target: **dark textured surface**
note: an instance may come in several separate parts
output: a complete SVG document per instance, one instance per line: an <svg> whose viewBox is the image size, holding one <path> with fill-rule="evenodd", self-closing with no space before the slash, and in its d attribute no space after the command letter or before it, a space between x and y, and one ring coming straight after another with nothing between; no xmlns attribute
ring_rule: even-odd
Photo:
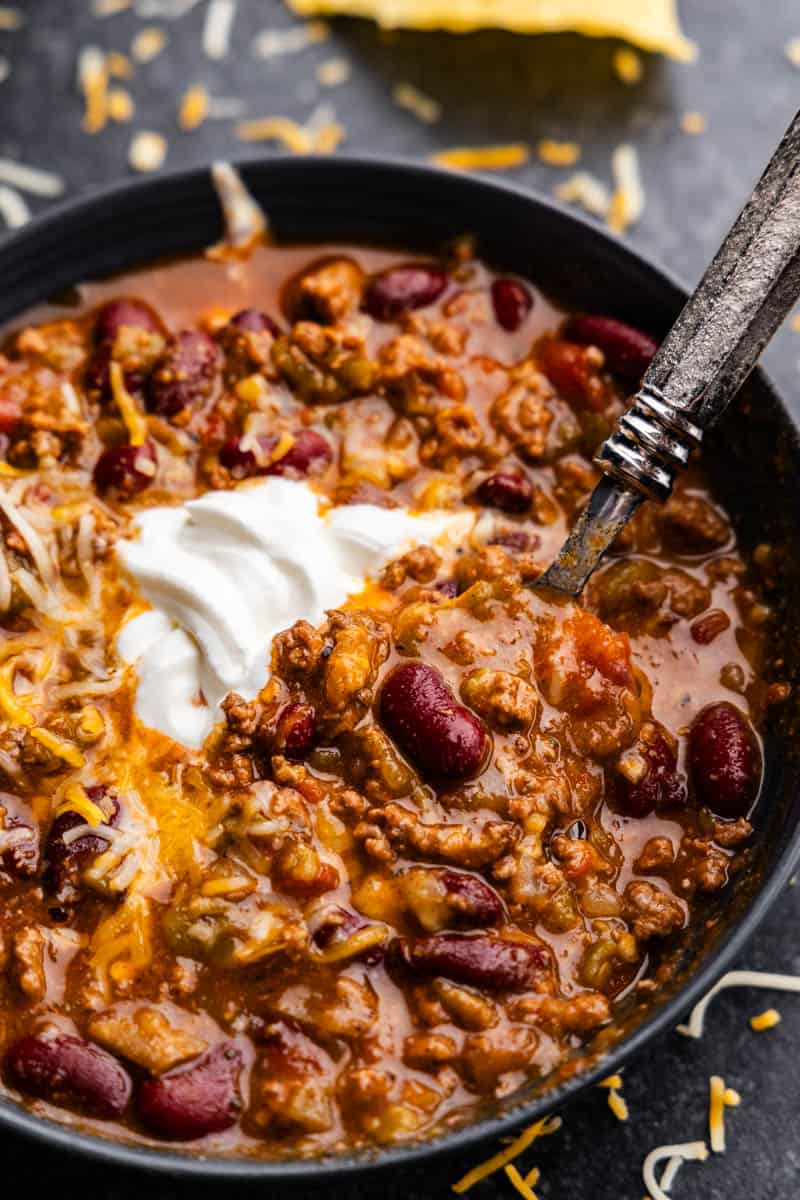
<svg viewBox="0 0 800 1200"><path fill-rule="evenodd" d="M633 140L640 152L649 206L630 240L694 283L800 101L800 76L783 57L787 38L800 35L800 15L794 5L733 0L683 0L685 24L702 49L701 63L688 67L648 59L645 80L634 90L620 84L609 69L613 43L565 37L517 38L496 34L455 37L403 34L387 42L365 23L342 22L327 43L281 61L255 62L246 49L255 30L292 24L277 0L241 0L230 59L218 64L203 59L200 40L204 3L178 24L163 23L172 37L169 49L133 79L138 127L162 130L170 139L169 166L180 166L238 152L229 122L210 123L192 135L179 134L175 122L176 96L185 82L201 78L215 95L245 97L249 116L280 112L304 120L318 99L312 67L330 57L347 56L354 66L350 83L324 93L348 128L347 149L421 156L446 146L554 136L581 140L587 167L607 177L610 150L622 140ZM698 1044L674 1034L627 1070L624 1084L632 1119L623 1127L609 1112L603 1092L590 1094L566 1111L564 1129L522 1160L542 1168L541 1200L642 1200L641 1160L651 1146L705 1136L708 1074L719 1071L742 1095L742 1107L728 1114L729 1152L704 1166L686 1165L673 1185L673 1198L776 1200L800 1191L800 1140L796 1134L800 1083L795 1065L800 1035L800 998L742 991L719 998L710 1012L706 1037ZM22 0L28 27L14 34L0 34L0 53L12 61L12 76L0 86L0 152L59 170L72 192L124 176L131 127L115 126L93 140L83 135L74 83L76 50L88 42L125 50L138 23L130 14L99 21L89 17L89 0ZM143 1187L155 1197L218 1196L224 1190L92 1166L4 1136L4 1180L16 1188L121 1200L138 1199ZM800 951L795 932L800 916L800 888L788 888L741 965L764 970L800 972ZM349 1200L380 1194L391 1200L418 1200L448 1193L449 1183L472 1164L472 1159L338 1189ZM443 102L443 122L429 128L391 105L391 86L407 79ZM785 329L765 360L796 412L800 335ZM563 172L535 163L513 174L521 181L548 192ZM784 1016L778 1029L752 1034L746 1019L774 1002ZM679 117L689 109L708 117L708 133L694 139L678 132ZM515 1195L503 1176L470 1194L485 1200ZM237 1195L256 1191L237 1184Z"/></svg>

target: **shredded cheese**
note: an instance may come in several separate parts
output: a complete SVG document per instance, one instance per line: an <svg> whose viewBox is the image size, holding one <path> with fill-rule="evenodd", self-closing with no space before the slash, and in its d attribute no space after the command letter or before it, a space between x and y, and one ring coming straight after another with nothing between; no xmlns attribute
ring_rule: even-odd
<svg viewBox="0 0 800 1200"><path fill-rule="evenodd" d="M557 1117L545 1117L528 1127L504 1149L470 1171L451 1187L456 1194L462 1194L490 1175L503 1168L519 1156L538 1138L555 1133L561 1126L561 1119Z"/></svg>
<svg viewBox="0 0 800 1200"><path fill-rule="evenodd" d="M330 35L330 28L326 21L314 20L289 29L267 29L257 35L252 44L252 50L256 57L263 59L271 59L300 52L311 45L326 41Z"/></svg>
<svg viewBox="0 0 800 1200"><path fill-rule="evenodd" d="M206 88L200 84L195 84L187 89L180 102L178 117L178 122L181 129L188 132L197 128L207 119L209 106L209 96Z"/></svg>
<svg viewBox="0 0 800 1200"><path fill-rule="evenodd" d="M165 48L168 40L165 32L158 27L150 26L142 29L135 36L131 44L131 57L140 64L147 64L156 58Z"/></svg>
<svg viewBox="0 0 800 1200"><path fill-rule="evenodd" d="M440 120L442 111L440 103L427 95L408 82L398 82L393 89L393 100L397 106L411 113L424 123L433 124Z"/></svg>
<svg viewBox="0 0 800 1200"><path fill-rule="evenodd" d="M85 765L85 759L82 753L76 745L67 739L61 737L42 727L33 727L31 731L31 736L52 753L61 758L71 766L77 769Z"/></svg>
<svg viewBox="0 0 800 1200"><path fill-rule="evenodd" d="M681 1162L688 1161L706 1161L709 1156L708 1149L704 1141L660 1146L652 1150L645 1158L642 1169L643 1179L651 1200L669 1200L669 1197L655 1177L655 1168L658 1163L666 1159L678 1158ZM674 1178L674 1171L670 1178Z"/></svg>
<svg viewBox="0 0 800 1200"><path fill-rule="evenodd" d="M126 89L116 88L110 90L108 94L108 115L113 121L125 123L133 119L135 107L132 95Z"/></svg>
<svg viewBox="0 0 800 1200"><path fill-rule="evenodd" d="M6 82L11 72L11 65L8 59L3 56L0 56L0 83Z"/></svg>
<svg viewBox="0 0 800 1200"><path fill-rule="evenodd" d="M105 824L105 815L100 807L91 800L83 787L79 783L71 782L65 790L65 798L56 810L56 817L66 812L75 812L82 816L88 825L95 827Z"/></svg>
<svg viewBox="0 0 800 1200"><path fill-rule="evenodd" d="M507 143L509 144L479 147L458 147L438 152L432 156L431 161L436 165L452 169L469 170L497 170L508 169L523 165L529 160L529 148L523 143Z"/></svg>
<svg viewBox="0 0 800 1200"><path fill-rule="evenodd" d="M608 1089L608 1106L619 1121L627 1121L629 1117L629 1112L627 1104L621 1093L622 1083L622 1078L620 1074L615 1074L602 1081L596 1086Z"/></svg>
<svg viewBox="0 0 800 1200"><path fill-rule="evenodd" d="M706 131L707 125L707 121L705 117L702 113L695 111L685 112L681 119L680 125L682 132L688 135L697 136L702 134Z"/></svg>
<svg viewBox="0 0 800 1200"><path fill-rule="evenodd" d="M21 227L29 221L31 216L30 210L26 202L20 194L14 189L5 185L0 185L0 214L6 226L12 229Z"/></svg>
<svg viewBox="0 0 800 1200"><path fill-rule="evenodd" d="M568 166L573 165L580 159L582 150L579 143L568 141L559 141L551 139L541 139L537 146L537 155L542 162L555 166Z"/></svg>
<svg viewBox="0 0 800 1200"><path fill-rule="evenodd" d="M226 57L229 49L230 34L236 13L237 0L209 0L203 31L203 50L208 58L214 60L221 60Z"/></svg>
<svg viewBox="0 0 800 1200"><path fill-rule="evenodd" d="M140 131L134 136L129 149L129 164L136 171L142 173L149 173L159 170L165 161L168 145L164 136L159 133L151 131Z"/></svg>
<svg viewBox="0 0 800 1200"><path fill-rule="evenodd" d="M759 1032L773 1028L780 1023L781 1019L780 1013L774 1008L770 1008L750 1019L750 1026L754 1031Z"/></svg>
<svg viewBox="0 0 800 1200"><path fill-rule="evenodd" d="M18 8L7 6L0 6L0 31L5 32L12 32L21 28L24 23L24 19L22 11Z"/></svg>
<svg viewBox="0 0 800 1200"><path fill-rule="evenodd" d="M632 145L624 144L617 147L612 156L612 170L615 186L608 215L608 223L613 232L623 233L641 217L645 204L645 196L640 174L637 153Z"/></svg>
<svg viewBox="0 0 800 1200"><path fill-rule="evenodd" d="M64 183L62 178L52 172L28 165L6 158L0 158L0 183L7 184L35 195L49 198L61 195L64 190Z"/></svg>
<svg viewBox="0 0 800 1200"><path fill-rule="evenodd" d="M324 87L331 88L338 86L346 82L350 78L351 68L348 60L341 58L327 59L316 68L316 77L319 84Z"/></svg>
<svg viewBox="0 0 800 1200"><path fill-rule="evenodd" d="M219 161L212 164L211 171L212 182L222 209L225 223L225 239L222 247L244 252L268 231L268 221L266 215L248 190L238 172L228 163Z"/></svg>
<svg viewBox="0 0 800 1200"><path fill-rule="evenodd" d="M703 1036L706 1011L714 997L724 990L737 987L753 987L787 992L800 993L800 976L741 970L726 973L693 1008L687 1024L678 1026L677 1031L689 1037L697 1039Z"/></svg>
<svg viewBox="0 0 800 1200"><path fill-rule="evenodd" d="M108 73L105 56L102 50L93 46L88 46L81 51L78 61L78 85L84 97L84 115L82 125L84 131L90 134L96 134L104 128L107 120L107 95Z"/></svg>
<svg viewBox="0 0 800 1200"><path fill-rule="evenodd" d="M34 718L32 713L28 710L22 697L17 697L14 692L13 683L15 668L13 664L9 664L0 671L0 711L14 724L30 727L34 725Z"/></svg>
<svg viewBox="0 0 800 1200"><path fill-rule="evenodd" d="M129 79L133 76L133 65L126 54L116 51L107 52L106 59L106 67L110 78Z"/></svg>
<svg viewBox="0 0 800 1200"><path fill-rule="evenodd" d="M518 1193L526 1200L537 1200L536 1194L531 1186L526 1179L521 1176L517 1168L512 1164L507 1164L504 1169L506 1175Z"/></svg>
<svg viewBox="0 0 800 1200"><path fill-rule="evenodd" d="M139 411L125 384L122 368L118 362L112 360L109 366L109 375L112 394L128 431L131 445L140 446L146 442L148 430L146 420Z"/></svg>
<svg viewBox="0 0 800 1200"><path fill-rule="evenodd" d="M633 86L640 82L644 73L644 66L641 56L635 51L629 47L621 47L615 51L612 60L612 66L617 78L628 86Z"/></svg>
<svg viewBox="0 0 800 1200"><path fill-rule="evenodd" d="M724 1115L725 1101L725 1083L723 1077L716 1075L711 1075L709 1082L709 1138L711 1149L714 1153L722 1153L726 1150Z"/></svg>
<svg viewBox="0 0 800 1200"><path fill-rule="evenodd" d="M556 187L554 191L556 198L566 203L577 203L592 215L602 218L607 218L611 203L610 193L604 183L588 172L580 171L571 176Z"/></svg>
<svg viewBox="0 0 800 1200"><path fill-rule="evenodd" d="M93 0L92 7L92 14L96 17L101 18L113 16L123 12L131 8L132 4L132 0Z"/></svg>
<svg viewBox="0 0 800 1200"><path fill-rule="evenodd" d="M784 47L786 56L790 63L794 66L800 68L800 36L789 40Z"/></svg>

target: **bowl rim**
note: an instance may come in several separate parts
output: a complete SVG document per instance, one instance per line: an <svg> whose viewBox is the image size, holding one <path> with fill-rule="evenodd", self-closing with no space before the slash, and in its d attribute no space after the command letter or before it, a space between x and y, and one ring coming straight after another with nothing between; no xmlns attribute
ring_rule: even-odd
<svg viewBox="0 0 800 1200"><path fill-rule="evenodd" d="M508 1135L570 1102L575 1096L621 1068L649 1042L665 1035L717 980L743 950L800 862L800 823L745 910L692 975L660 1007L587 1070L503 1115L483 1118L424 1140L367 1151L302 1159L262 1159L193 1153L189 1143L182 1152L115 1140L42 1116L0 1093L0 1126L50 1147L99 1162L183 1178L316 1184L387 1170L413 1167L427 1160L479 1149L485 1142ZM397 172L411 182L416 177L429 188L439 182L477 196L504 195L554 218L578 238L609 247L617 260L624 259L659 286L685 298L689 289L670 269L574 211L529 187L510 180L453 171L406 157L368 154L242 157L227 160L246 177L251 172L326 174L336 170ZM60 223L124 199L175 188L208 185L210 163L108 184L59 202L21 228L0 238L0 265L7 254L58 230ZM768 376L758 368L761 383L796 432L797 425ZM147 260L133 258L128 267Z"/></svg>

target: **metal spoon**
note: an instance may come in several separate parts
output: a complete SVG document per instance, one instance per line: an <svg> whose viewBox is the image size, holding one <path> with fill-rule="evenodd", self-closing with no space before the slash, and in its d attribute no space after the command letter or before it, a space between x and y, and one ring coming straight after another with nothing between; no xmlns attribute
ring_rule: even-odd
<svg viewBox="0 0 800 1200"><path fill-rule="evenodd" d="M723 414L800 293L800 116L798 112L768 164L756 188L651 363L632 402L594 458L605 477L596 486L587 505L553 563L537 583L577 597L612 542L645 499L667 500L678 471L686 466L691 452Z"/></svg>

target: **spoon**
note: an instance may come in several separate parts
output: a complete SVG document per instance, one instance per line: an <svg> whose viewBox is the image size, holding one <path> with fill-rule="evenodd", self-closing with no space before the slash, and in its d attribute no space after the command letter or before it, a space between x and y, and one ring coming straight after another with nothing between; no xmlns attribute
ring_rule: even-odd
<svg viewBox="0 0 800 1200"><path fill-rule="evenodd" d="M604 554L645 499L667 500L676 477L706 433L721 418L768 342L800 295L800 113L796 114L755 189L651 363L630 405L593 460L604 475L556 558L537 584L577 597Z"/></svg>

